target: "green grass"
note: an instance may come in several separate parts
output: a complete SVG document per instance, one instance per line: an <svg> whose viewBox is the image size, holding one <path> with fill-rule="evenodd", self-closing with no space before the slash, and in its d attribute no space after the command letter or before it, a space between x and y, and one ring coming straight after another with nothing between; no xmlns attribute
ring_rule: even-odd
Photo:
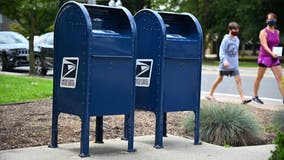
<svg viewBox="0 0 284 160"><path fill-rule="evenodd" d="M239 61L239 66L242 67L254 67L254 68L258 66L257 61L257 57L253 56L247 56L244 58L240 58ZM207 58L203 60L203 65L214 66L219 66L219 60L218 60L215 58Z"/></svg>
<svg viewBox="0 0 284 160"><path fill-rule="evenodd" d="M240 67L253 68L257 68L258 66L256 59L255 61L239 61L239 65ZM215 60L204 60L203 63L203 65L212 66L217 66L215 67L219 66L219 61ZM284 64L282 63L281 65L283 69L284 65Z"/></svg>
<svg viewBox="0 0 284 160"><path fill-rule="evenodd" d="M247 61L240 61L239 64L240 67L244 67L255 68L259 65L255 62ZM219 61L203 61L203 65L212 66L217 66L215 67L219 66Z"/></svg>
<svg viewBox="0 0 284 160"><path fill-rule="evenodd" d="M0 104L7 104L12 103L23 102L34 101L50 97L52 96L52 81L53 80L34 77L14 76L0 74Z"/></svg>

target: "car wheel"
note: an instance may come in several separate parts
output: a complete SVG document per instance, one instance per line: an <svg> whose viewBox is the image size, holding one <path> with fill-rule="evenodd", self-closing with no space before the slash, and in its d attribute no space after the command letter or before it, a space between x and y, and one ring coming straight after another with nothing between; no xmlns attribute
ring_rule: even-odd
<svg viewBox="0 0 284 160"><path fill-rule="evenodd" d="M9 69L7 65L6 60L4 56L0 56L0 71L7 71Z"/></svg>
<svg viewBox="0 0 284 160"><path fill-rule="evenodd" d="M35 60L35 71L37 75L42 75L42 76L46 75L47 71L44 67L42 62L40 58L41 57L36 57Z"/></svg>

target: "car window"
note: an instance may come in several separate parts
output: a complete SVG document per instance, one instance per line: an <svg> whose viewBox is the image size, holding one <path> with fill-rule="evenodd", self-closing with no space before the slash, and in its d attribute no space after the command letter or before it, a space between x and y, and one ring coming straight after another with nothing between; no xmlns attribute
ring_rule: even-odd
<svg viewBox="0 0 284 160"><path fill-rule="evenodd" d="M46 44L45 45L47 44L48 45L53 45L53 33L47 33L42 35L41 35L36 43L38 45Z"/></svg>
<svg viewBox="0 0 284 160"><path fill-rule="evenodd" d="M46 44L51 45L53 45L53 35L50 35L47 37Z"/></svg>
<svg viewBox="0 0 284 160"><path fill-rule="evenodd" d="M39 44L43 44L45 40L45 36L40 36L37 41L36 43Z"/></svg>
<svg viewBox="0 0 284 160"><path fill-rule="evenodd" d="M23 43L27 43L27 41L23 38L25 37L22 37L19 35L11 33L0 33L0 44L10 44Z"/></svg>

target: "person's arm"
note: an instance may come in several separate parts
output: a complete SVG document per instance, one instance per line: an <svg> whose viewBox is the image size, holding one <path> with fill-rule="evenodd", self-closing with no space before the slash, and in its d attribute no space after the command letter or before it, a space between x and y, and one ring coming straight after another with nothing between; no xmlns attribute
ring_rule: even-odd
<svg viewBox="0 0 284 160"><path fill-rule="evenodd" d="M225 38L224 38L221 43L219 51L220 62L223 63L224 67L228 67L230 65L227 59L226 50L227 46L227 42L226 42Z"/></svg>
<svg viewBox="0 0 284 160"><path fill-rule="evenodd" d="M268 48L267 39L267 32L266 34L265 30L262 30L259 35L260 42L265 51L270 54L273 58L277 58L278 57L277 54L273 53L269 47Z"/></svg>

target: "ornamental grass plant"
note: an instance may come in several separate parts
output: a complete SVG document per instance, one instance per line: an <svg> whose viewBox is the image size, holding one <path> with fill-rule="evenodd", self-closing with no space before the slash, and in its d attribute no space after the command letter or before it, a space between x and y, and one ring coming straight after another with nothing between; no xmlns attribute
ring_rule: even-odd
<svg viewBox="0 0 284 160"><path fill-rule="evenodd" d="M210 143L223 146L237 146L252 145L257 144L262 141L260 137L262 137L262 131L256 117L243 108L246 106L237 104L227 103L207 103L203 102L201 105L200 128L200 136L201 140ZM187 132L192 132L194 128L194 115L192 114L186 118L184 125L184 130Z"/></svg>
<svg viewBox="0 0 284 160"><path fill-rule="evenodd" d="M284 110L280 110L276 112L275 113L273 117L273 123L277 131L279 131L283 133L284 133Z"/></svg>

